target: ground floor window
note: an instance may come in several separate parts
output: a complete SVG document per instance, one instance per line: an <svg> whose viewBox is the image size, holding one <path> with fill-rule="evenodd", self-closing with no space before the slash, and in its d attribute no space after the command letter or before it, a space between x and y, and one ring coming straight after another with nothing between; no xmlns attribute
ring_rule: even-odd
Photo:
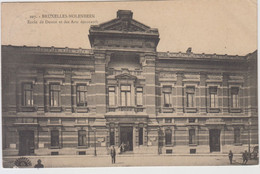
<svg viewBox="0 0 260 174"><path fill-rule="evenodd" d="M239 128L235 128L234 131L234 143L240 143L240 129Z"/></svg>
<svg viewBox="0 0 260 174"><path fill-rule="evenodd" d="M167 145L171 145L172 143L172 131L169 129L168 128L165 132L165 144Z"/></svg>
<svg viewBox="0 0 260 174"><path fill-rule="evenodd" d="M111 147L113 145L115 145L115 136L114 131L110 131L110 143Z"/></svg>
<svg viewBox="0 0 260 174"><path fill-rule="evenodd" d="M139 128L139 145L143 145L143 128Z"/></svg>
<svg viewBox="0 0 260 174"><path fill-rule="evenodd" d="M51 133L51 145L52 147L56 147L59 146L59 131L57 130L52 130Z"/></svg>
<svg viewBox="0 0 260 174"><path fill-rule="evenodd" d="M86 131L84 130L79 130L78 133L78 146L86 146Z"/></svg>
<svg viewBox="0 0 260 174"><path fill-rule="evenodd" d="M195 144L195 129L190 129L189 132L189 144Z"/></svg>

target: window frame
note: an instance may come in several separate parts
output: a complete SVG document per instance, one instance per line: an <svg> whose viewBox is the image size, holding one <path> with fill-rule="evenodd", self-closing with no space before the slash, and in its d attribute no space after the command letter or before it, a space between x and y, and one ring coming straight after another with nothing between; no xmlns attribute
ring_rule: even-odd
<svg viewBox="0 0 260 174"><path fill-rule="evenodd" d="M171 102L172 98L172 86L169 86L165 85L162 87L163 101L163 107L168 108L172 107L172 100ZM167 98L169 102L167 104ZM167 89L170 89L168 92Z"/></svg>
<svg viewBox="0 0 260 174"><path fill-rule="evenodd" d="M23 83L22 84L22 106L26 107L30 107L34 105L33 100L33 84L29 82L25 82ZM31 93L30 94L30 97L29 98L30 104L27 103L27 92ZM26 89L25 85L26 87L26 85L30 85L30 89Z"/></svg>
<svg viewBox="0 0 260 174"><path fill-rule="evenodd" d="M50 134L51 132L51 140L50 144L51 148L59 148L60 146L60 131L55 129L56 130L51 130ZM57 133L57 135L54 135L54 133ZM57 142L57 144L55 143L53 142ZM55 140L57 141L54 141Z"/></svg>
<svg viewBox="0 0 260 174"><path fill-rule="evenodd" d="M172 130L168 128L168 129L165 130L165 145L168 146L172 145Z"/></svg>
<svg viewBox="0 0 260 174"><path fill-rule="evenodd" d="M210 102L209 101L210 108L218 108L218 87L216 86L210 86L209 89L209 100ZM214 96L213 100L215 101L213 103L215 104L212 105L212 94Z"/></svg>
<svg viewBox="0 0 260 174"><path fill-rule="evenodd" d="M189 145L193 145L196 144L196 129L191 128L193 129L189 129Z"/></svg>
<svg viewBox="0 0 260 174"><path fill-rule="evenodd" d="M87 89L87 85L85 84L77 84L76 87L76 103L77 107L86 107L87 105L87 94L88 90ZM84 96L84 100L82 104L80 96L82 95ZM84 87L86 89L82 90L80 89L80 87Z"/></svg>
<svg viewBox="0 0 260 174"><path fill-rule="evenodd" d="M195 100L195 90L196 90L195 86L186 86L186 107L189 108L195 108L196 105ZM190 95L192 98L192 105L190 105L189 98ZM189 90L189 88L193 90L193 92L189 92L188 88Z"/></svg>
<svg viewBox="0 0 260 174"><path fill-rule="evenodd" d="M239 89L240 91L239 87L232 87L231 86L230 91L231 99L230 97L231 102L230 105L231 103L231 108L236 109L240 107L240 104L239 99L240 101L239 94ZM234 106L234 97L235 95L235 99L236 101Z"/></svg>
<svg viewBox="0 0 260 174"><path fill-rule="evenodd" d="M241 144L241 129L239 128L234 128L234 144Z"/></svg>
<svg viewBox="0 0 260 174"><path fill-rule="evenodd" d="M50 83L49 86L49 98L50 104L49 102L50 107L60 107L61 105L61 85L58 83ZM56 100L58 103L57 105L53 104L55 103L55 93L59 94L58 95L58 99ZM53 86L57 86L60 88L58 89L52 89Z"/></svg>
<svg viewBox="0 0 260 174"><path fill-rule="evenodd" d="M131 85L121 85L120 88L120 105L123 107L127 107L131 106ZM122 89L122 87L129 87L129 89ZM124 95L124 101L123 103L123 98L122 98ZM124 102L124 106L123 104Z"/></svg>
<svg viewBox="0 0 260 174"><path fill-rule="evenodd" d="M116 104L116 87L114 86L109 86L108 89L108 105L111 106L115 106ZM113 103L112 105L110 101L111 97L113 99ZM113 93L113 96L110 95L110 93ZM113 90L110 89L113 88Z"/></svg>
<svg viewBox="0 0 260 174"><path fill-rule="evenodd" d="M136 106L143 106L143 87L136 87ZM139 98L140 97L141 101L141 103L140 105L139 101L140 103ZM142 95L141 96L137 97L139 96L138 95ZM137 90L140 89L142 90Z"/></svg>
<svg viewBox="0 0 260 174"><path fill-rule="evenodd" d="M78 145L79 147L86 146L87 146L87 142L86 144L87 138L87 131L85 130L78 130Z"/></svg>

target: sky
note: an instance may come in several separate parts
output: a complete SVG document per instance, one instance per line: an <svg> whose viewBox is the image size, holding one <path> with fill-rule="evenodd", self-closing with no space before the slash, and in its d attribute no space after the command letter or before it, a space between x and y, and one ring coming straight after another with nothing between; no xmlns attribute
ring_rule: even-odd
<svg viewBox="0 0 260 174"><path fill-rule="evenodd" d="M99 24L110 20L116 18L116 13L118 9L133 11L133 18L138 21L153 28L158 28L160 36L160 41L156 51L184 52L191 46L194 53L210 53L238 55L245 55L257 49L257 0L220 0L216 1L210 0L174 0L172 1L112 2L86 2L30 3L8 3L2 4L2 24L1 28L2 40L2 45L53 46L57 47L84 48L89 49L90 47L88 36L89 32L90 24L28 24L28 20L31 20L29 16L37 16L37 21L42 20L38 17L44 14L94 14L95 18L85 18L81 19L95 21ZM74 18L48 18L47 20L72 20Z"/></svg>

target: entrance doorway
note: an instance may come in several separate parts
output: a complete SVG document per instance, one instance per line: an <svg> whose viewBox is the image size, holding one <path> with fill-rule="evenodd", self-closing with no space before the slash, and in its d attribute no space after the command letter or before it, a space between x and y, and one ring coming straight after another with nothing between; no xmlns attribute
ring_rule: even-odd
<svg viewBox="0 0 260 174"><path fill-rule="evenodd" d="M210 152L219 152L220 150L220 130L218 129L211 129L209 132L210 148Z"/></svg>
<svg viewBox="0 0 260 174"><path fill-rule="evenodd" d="M26 130L22 131L20 131L19 134L19 155L30 155L34 154L34 131Z"/></svg>
<svg viewBox="0 0 260 174"><path fill-rule="evenodd" d="M120 145L124 144L124 151L133 151L133 127L120 127Z"/></svg>

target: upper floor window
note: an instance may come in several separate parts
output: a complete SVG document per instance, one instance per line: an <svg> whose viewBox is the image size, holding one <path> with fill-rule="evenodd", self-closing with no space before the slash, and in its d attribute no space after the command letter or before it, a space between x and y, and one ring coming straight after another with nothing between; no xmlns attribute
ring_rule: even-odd
<svg viewBox="0 0 260 174"><path fill-rule="evenodd" d="M50 84L50 106L55 106L53 107L57 106L60 106L60 85L58 84Z"/></svg>
<svg viewBox="0 0 260 174"><path fill-rule="evenodd" d="M78 133L78 146L86 146L86 130L79 130Z"/></svg>
<svg viewBox="0 0 260 174"><path fill-rule="evenodd" d="M77 106L87 106L87 86L85 85L77 85Z"/></svg>
<svg viewBox="0 0 260 174"><path fill-rule="evenodd" d="M195 87L188 87L186 88L187 102L187 107L191 108L194 107L195 107Z"/></svg>
<svg viewBox="0 0 260 174"><path fill-rule="evenodd" d="M164 107L171 107L171 99L172 87L168 86L164 86L163 89L163 94L164 104L163 102Z"/></svg>
<svg viewBox="0 0 260 174"><path fill-rule="evenodd" d="M210 107L213 108L217 108L218 107L217 98L217 87L211 87L209 88L210 102Z"/></svg>
<svg viewBox="0 0 260 174"><path fill-rule="evenodd" d="M190 129L189 132L189 144L195 144L195 129Z"/></svg>
<svg viewBox="0 0 260 174"><path fill-rule="evenodd" d="M235 128L234 131L234 143L240 143L240 129L239 128Z"/></svg>
<svg viewBox="0 0 260 174"><path fill-rule="evenodd" d="M131 104L131 87L128 85L122 85L121 88L121 106L130 106Z"/></svg>
<svg viewBox="0 0 260 174"><path fill-rule="evenodd" d="M142 106L143 104L143 88L141 87L137 87L136 90L136 105L138 106Z"/></svg>
<svg viewBox="0 0 260 174"><path fill-rule="evenodd" d="M239 106L239 96L238 98L239 88L237 87L232 87L231 90L231 107L234 108L238 108Z"/></svg>
<svg viewBox="0 0 260 174"><path fill-rule="evenodd" d="M22 95L23 100L22 105L25 106L33 106L33 99L32 84L30 83L23 83L22 86L23 94L22 92L23 97Z"/></svg>
<svg viewBox="0 0 260 174"><path fill-rule="evenodd" d="M115 87L108 87L108 92L109 102L109 106L114 106L115 104Z"/></svg>

